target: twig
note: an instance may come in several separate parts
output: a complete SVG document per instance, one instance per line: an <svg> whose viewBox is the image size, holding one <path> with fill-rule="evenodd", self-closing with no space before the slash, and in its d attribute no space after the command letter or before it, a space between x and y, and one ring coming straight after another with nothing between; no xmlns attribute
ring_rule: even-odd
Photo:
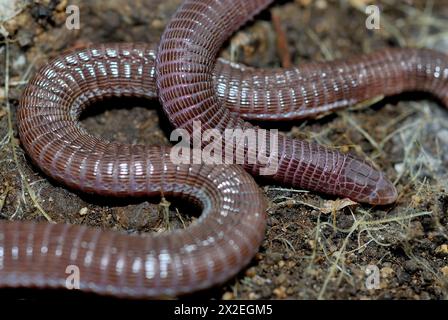
<svg viewBox="0 0 448 320"><path fill-rule="evenodd" d="M292 65L292 61L288 45L287 37L285 32L283 28L279 17L275 10L272 10L272 20L274 29L277 35L277 50L281 60L281 64L283 68L290 68Z"/></svg>

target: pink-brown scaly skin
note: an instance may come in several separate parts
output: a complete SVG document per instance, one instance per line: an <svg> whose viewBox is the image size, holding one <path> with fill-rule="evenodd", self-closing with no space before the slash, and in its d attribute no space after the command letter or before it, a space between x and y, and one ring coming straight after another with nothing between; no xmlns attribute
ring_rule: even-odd
<svg viewBox="0 0 448 320"><path fill-rule="evenodd" d="M202 216L188 228L158 235L130 235L80 226L10 222L0 222L0 287L38 287L65 288L67 276L66 267L73 265L79 267L81 290L123 297L142 298L179 295L209 287L223 282L232 277L246 265L257 251L264 236L266 202L264 196L250 175L238 166L177 165L171 162L170 148L140 145L129 145L110 142L91 135L79 125L80 112L91 103L109 96L131 96L152 98L156 96L153 75L155 54L145 45L117 44L89 48L60 56L41 69L29 83L22 96L17 116L20 136L24 148L32 159L47 175L71 188L104 196L133 197L173 196L185 199L198 205L202 210Z"/></svg>
<svg viewBox="0 0 448 320"><path fill-rule="evenodd" d="M213 78L214 62L219 49L229 35L271 2L266 0L242 1L192 0L183 3L167 26L161 40L158 51L156 67L158 94L164 109L172 124L176 127L193 131L192 120L200 121L205 129L214 128L222 132L228 128L247 128L252 127L237 115L224 108L216 93ZM279 169L273 177L276 181L317 191L348 197L357 201L375 204L385 204L395 201L397 194L395 188L384 175L367 162L314 144L281 136L278 141L279 151ZM352 64L346 64L338 68L336 73L329 70L330 81L334 81L334 88L346 91L342 94L332 91L321 85L317 95L334 94L333 100L350 99L350 89L365 78L364 90L370 86L379 86L381 80L372 75L360 73L355 69L355 74L351 69ZM250 173L259 174L260 164L245 163L244 166ZM361 80L348 82L351 86L341 86L345 80L340 80L341 75ZM354 90L354 97L366 98L367 94ZM373 68L361 68L361 72L370 72ZM392 73L392 80L404 80L400 77L395 78ZM367 63L367 60L361 58L360 63ZM243 100L248 100L247 96L243 95ZM281 102L275 106L281 108ZM203 17L214 17L209 19Z"/></svg>
<svg viewBox="0 0 448 320"><path fill-rule="evenodd" d="M168 149L111 143L90 135L79 126L78 118L81 110L92 102L108 96L125 96L156 97L156 72L160 96L165 110L174 125L191 130L192 119L201 120L206 127L220 129L251 126L239 118L272 120L295 119L330 111L382 94L388 95L410 90L430 91L448 104L447 85L448 71L447 56L430 50L402 49L388 50L347 60L305 65L287 70L258 70L220 60L218 64L214 64L216 54L223 41L244 22L266 6L270 1L236 1L199 0L184 2L168 27L160 45L157 72L154 64L156 53L150 46L127 44L99 45L66 54L55 59L37 73L24 92L18 113L19 132L24 148L33 160L46 174L72 188L87 192L115 196L151 196L160 194L185 197L201 206L204 212L198 223L172 234L133 236L76 226L9 222L0 224L0 286L65 287L66 265L79 265L82 273L81 289L99 293L133 297L152 297L181 294L221 283L235 274L252 258L264 236L266 202L252 179L237 166L177 166L171 163ZM358 201L376 204L388 204L396 199L396 190L383 174L365 161L310 143L280 136L280 170L272 177L278 182L336 195L347 196ZM256 175L259 170L258 166L246 164L245 168Z"/></svg>

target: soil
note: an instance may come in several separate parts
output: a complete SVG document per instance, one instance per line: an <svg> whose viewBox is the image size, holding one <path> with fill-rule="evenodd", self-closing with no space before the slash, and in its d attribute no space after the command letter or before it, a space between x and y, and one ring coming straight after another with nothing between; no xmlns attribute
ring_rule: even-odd
<svg viewBox="0 0 448 320"><path fill-rule="evenodd" d="M315 120L275 124L289 136L308 139L369 158L395 182L400 197L395 204L383 208L354 204L328 196L259 181L269 200L267 233L259 252L247 268L222 286L191 295L184 298L236 299L443 299L448 297L448 114L441 104L428 95L413 93L374 101ZM0 219L46 221L44 213L58 223L84 224L129 232L162 232L175 228L182 228L201 214L188 215L189 207L172 199L169 207L158 200L106 199L73 192L49 180L27 158L18 141L15 116L19 98L27 82L41 64L65 50L91 43L123 41L157 42L167 22L179 4L179 0L90 1L44 0L26 1L0 2L0 67ZM426 47L448 52L448 1L295 0L277 2L233 36L221 53L224 57L258 67L275 67L351 56L384 48L401 46ZM83 119L83 125L92 132L112 140L151 144L169 144L168 133L172 129L156 101L115 99L99 105L99 109ZM379 7L381 24L378 30L367 30L364 6L373 2ZM80 13L80 30L68 30L65 25L67 4L79 5ZM35 299L37 295L20 292L16 296ZM1 6L15 6L11 12Z"/></svg>

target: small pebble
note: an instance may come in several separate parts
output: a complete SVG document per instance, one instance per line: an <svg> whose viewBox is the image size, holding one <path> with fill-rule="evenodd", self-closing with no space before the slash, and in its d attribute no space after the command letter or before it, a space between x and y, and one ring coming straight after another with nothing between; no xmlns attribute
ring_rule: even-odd
<svg viewBox="0 0 448 320"><path fill-rule="evenodd" d="M18 44L19 42L20 47L24 47L28 46L32 44L34 35L30 31L26 30L20 30L18 33L17 38Z"/></svg>
<svg viewBox="0 0 448 320"><path fill-rule="evenodd" d="M447 256L448 254L448 244L442 244L442 245L436 248L435 253L441 256Z"/></svg>
<svg viewBox="0 0 448 320"><path fill-rule="evenodd" d="M251 300L258 300L260 298L259 295L253 292L250 292L248 298Z"/></svg>
<svg viewBox="0 0 448 320"><path fill-rule="evenodd" d="M260 261L262 261L264 259L264 255L261 253L257 253L255 256L255 260Z"/></svg>
<svg viewBox="0 0 448 320"><path fill-rule="evenodd" d="M257 274L255 267L250 267L252 268L247 269L245 273L246 276L252 278Z"/></svg>
<svg viewBox="0 0 448 320"><path fill-rule="evenodd" d="M317 0L316 3L316 7L320 10L325 10L328 6L328 5L327 1L323 0Z"/></svg>
<svg viewBox="0 0 448 320"><path fill-rule="evenodd" d="M448 266L444 266L446 267L441 268L441 271L444 276L448 278Z"/></svg>
<svg viewBox="0 0 448 320"><path fill-rule="evenodd" d="M222 297L223 300L233 300L235 297L233 293L229 291L227 292L225 292Z"/></svg>
<svg viewBox="0 0 448 320"><path fill-rule="evenodd" d="M418 266L416 262L411 260L409 260L404 263L404 268L407 272L411 273L415 273L418 269Z"/></svg>
<svg viewBox="0 0 448 320"><path fill-rule="evenodd" d="M422 203L423 198L421 196L417 195L413 195L411 198L412 202L414 205L418 205Z"/></svg>
<svg viewBox="0 0 448 320"><path fill-rule="evenodd" d="M282 286L279 287L273 290L273 292L276 297L276 298L281 299L285 299L287 296L286 292L286 288Z"/></svg>
<svg viewBox="0 0 448 320"><path fill-rule="evenodd" d="M398 163L394 165L394 168L397 173L400 174L404 172L405 167L404 163Z"/></svg>
<svg viewBox="0 0 448 320"><path fill-rule="evenodd" d="M380 272L381 272L381 276L384 278L388 278L392 276L394 274L394 270L392 268L388 267L383 267Z"/></svg>
<svg viewBox="0 0 448 320"><path fill-rule="evenodd" d="M434 277L432 273L428 271L423 271L421 275L423 280L426 282L430 283L431 282L434 280Z"/></svg>
<svg viewBox="0 0 448 320"><path fill-rule="evenodd" d="M13 62L13 68L17 70L18 70L24 66L25 66L26 62L26 59L24 55L19 55Z"/></svg>
<svg viewBox="0 0 448 320"><path fill-rule="evenodd" d="M311 0L296 0L296 2L300 5L304 6L305 7L309 6L311 2Z"/></svg>
<svg viewBox="0 0 448 320"><path fill-rule="evenodd" d="M308 240L308 244L310 248L310 249L314 250L316 247L316 241L314 240Z"/></svg>
<svg viewBox="0 0 448 320"><path fill-rule="evenodd" d="M151 24L152 27L156 29L160 29L163 28L164 24L160 19L154 19Z"/></svg>
<svg viewBox="0 0 448 320"><path fill-rule="evenodd" d="M82 217L83 216L87 215L88 212L88 208L86 207L82 207L84 208L80 209L79 213Z"/></svg>
<svg viewBox="0 0 448 320"><path fill-rule="evenodd" d="M56 11L63 12L65 13L66 8L68 4L68 0L64 0L60 1L58 5L55 8Z"/></svg>

